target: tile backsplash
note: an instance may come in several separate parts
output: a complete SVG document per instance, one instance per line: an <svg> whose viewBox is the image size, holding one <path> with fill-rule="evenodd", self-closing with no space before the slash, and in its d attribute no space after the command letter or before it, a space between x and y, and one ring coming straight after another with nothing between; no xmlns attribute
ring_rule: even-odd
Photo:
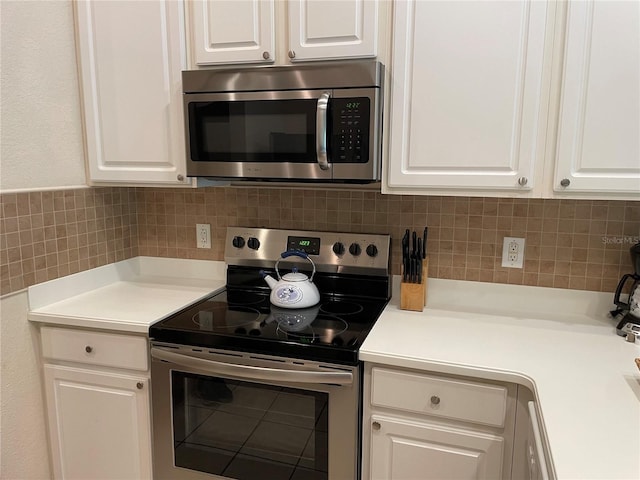
<svg viewBox="0 0 640 480"><path fill-rule="evenodd" d="M308 189L219 187L191 190L178 189L105 187L89 189L0 195L2 214L0 229L0 275L3 294L20 289L32 284L137 255L223 260L226 226L241 226L381 233L392 234L392 273L400 273L400 239L406 227L420 231L425 225L429 226L430 277L613 292L621 275L630 271L629 247L640 240L640 202L618 201L556 200L383 195L375 192ZM502 240L506 235L526 239L523 270L501 267ZM211 224L212 249L196 249L195 223Z"/></svg>
<svg viewBox="0 0 640 480"><path fill-rule="evenodd" d="M127 188L87 188L87 189L44 191L0 195L0 294L10 293L34 284L121 260L137 255L137 231L135 209L135 190Z"/></svg>

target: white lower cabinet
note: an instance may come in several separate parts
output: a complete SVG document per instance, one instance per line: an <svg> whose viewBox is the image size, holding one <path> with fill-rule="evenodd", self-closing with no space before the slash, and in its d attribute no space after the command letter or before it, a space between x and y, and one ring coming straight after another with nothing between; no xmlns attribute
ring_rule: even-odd
<svg viewBox="0 0 640 480"><path fill-rule="evenodd" d="M511 479L511 471L516 413L517 385L434 374L404 369L365 364L363 440L363 479L389 480L442 479Z"/></svg>
<svg viewBox="0 0 640 480"><path fill-rule="evenodd" d="M41 332L45 393L53 471L56 479L152 479L150 393L150 380L147 356L146 337L96 332L64 328L42 327ZM123 349L118 348L118 341L122 341Z"/></svg>
<svg viewBox="0 0 640 480"><path fill-rule="evenodd" d="M502 478L504 439L499 436L422 422L415 422L397 418L374 415L371 418L372 431L371 440L371 479L413 480L419 478L423 480L439 480L447 478L464 479L473 479L482 478L493 479Z"/></svg>

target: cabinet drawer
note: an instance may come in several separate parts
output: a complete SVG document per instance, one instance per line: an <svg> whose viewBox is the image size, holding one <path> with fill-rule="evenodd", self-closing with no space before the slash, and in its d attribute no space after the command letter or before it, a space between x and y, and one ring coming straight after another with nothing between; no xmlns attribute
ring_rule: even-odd
<svg viewBox="0 0 640 480"><path fill-rule="evenodd" d="M506 387L476 383L453 379L447 379L425 375L394 371L381 368L372 368L372 405L397 409L418 413L499 427L504 427L507 402L507 391Z"/></svg>
<svg viewBox="0 0 640 480"><path fill-rule="evenodd" d="M112 334L59 328L41 327L42 355L48 359L136 370L146 371L148 368L147 339L139 336Z"/></svg>

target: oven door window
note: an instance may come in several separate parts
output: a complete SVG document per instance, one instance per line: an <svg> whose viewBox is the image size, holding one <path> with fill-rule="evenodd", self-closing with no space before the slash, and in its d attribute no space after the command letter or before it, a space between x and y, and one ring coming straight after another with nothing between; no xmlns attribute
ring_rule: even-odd
<svg viewBox="0 0 640 480"><path fill-rule="evenodd" d="M295 389L199 375L175 371L171 372L175 466L241 480L271 479L314 480L328 479L328 393Z"/></svg>
<svg viewBox="0 0 640 480"><path fill-rule="evenodd" d="M189 102L188 107L191 158L193 161L238 162L272 162L317 163L315 140L317 99L287 99L285 100L251 100L196 102Z"/></svg>

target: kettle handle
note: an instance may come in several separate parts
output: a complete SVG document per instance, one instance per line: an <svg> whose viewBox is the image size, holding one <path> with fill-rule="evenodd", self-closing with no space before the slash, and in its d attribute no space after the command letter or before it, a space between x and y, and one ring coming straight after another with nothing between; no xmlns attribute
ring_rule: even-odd
<svg viewBox="0 0 640 480"><path fill-rule="evenodd" d="M275 270L279 280L281 277L278 269L278 265L281 260L293 256L297 256L307 260L311 263L312 267L312 273L309 279L311 283L316 272L315 264L306 252L298 250L293 249L283 252L281 255L281 259L278 260L275 265Z"/></svg>
<svg viewBox="0 0 640 480"><path fill-rule="evenodd" d="M636 281L640 279L637 275L633 274L625 274L621 279L616 289L614 299L614 303L620 308L628 310L630 308L629 303L625 303L620 301L620 295L628 278L632 278Z"/></svg>

